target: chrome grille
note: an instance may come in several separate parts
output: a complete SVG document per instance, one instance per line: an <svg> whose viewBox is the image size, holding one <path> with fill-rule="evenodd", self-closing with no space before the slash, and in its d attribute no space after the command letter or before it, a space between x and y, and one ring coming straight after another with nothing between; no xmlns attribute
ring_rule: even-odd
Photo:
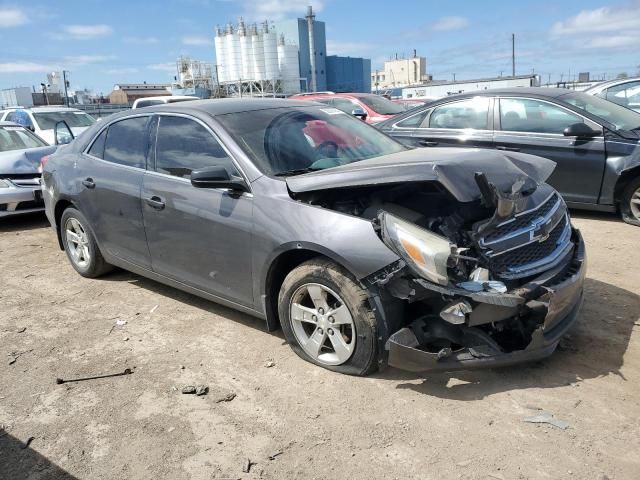
<svg viewBox="0 0 640 480"><path fill-rule="evenodd" d="M32 178L9 178L10 181L15 185L19 187L32 188L36 187L40 187L40 177L34 177Z"/></svg>

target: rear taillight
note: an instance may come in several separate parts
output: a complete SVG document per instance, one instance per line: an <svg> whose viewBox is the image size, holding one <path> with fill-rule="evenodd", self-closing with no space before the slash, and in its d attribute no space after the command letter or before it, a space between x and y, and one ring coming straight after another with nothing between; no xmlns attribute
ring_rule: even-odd
<svg viewBox="0 0 640 480"><path fill-rule="evenodd" d="M40 165L38 169L39 173L42 173L46 164L48 161L50 157L50 155L46 155L42 157L40 161Z"/></svg>

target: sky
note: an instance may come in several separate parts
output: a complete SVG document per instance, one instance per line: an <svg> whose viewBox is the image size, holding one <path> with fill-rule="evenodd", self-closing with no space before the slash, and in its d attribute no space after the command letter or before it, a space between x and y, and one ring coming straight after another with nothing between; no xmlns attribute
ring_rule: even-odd
<svg viewBox="0 0 640 480"><path fill-rule="evenodd" d="M50 71L67 69L73 89L85 88L108 95L115 83L154 82L170 83L176 73L175 61L181 54L214 64L213 29L241 16L250 21L276 20L304 16L307 4L314 6L317 20L326 22L327 54L371 57L373 69L381 68L384 60L396 56L411 56L414 49L427 59L427 71L436 79L468 79L511 74L511 33L516 34L516 74L541 74L543 82L572 78L579 72L590 72L592 76L611 78L622 72L632 75L640 73L640 0L622 2L595 0L478 1L382 0L175 0L168 1L76 0L49 2L41 0L7 2L0 0L0 88L39 85Z"/></svg>

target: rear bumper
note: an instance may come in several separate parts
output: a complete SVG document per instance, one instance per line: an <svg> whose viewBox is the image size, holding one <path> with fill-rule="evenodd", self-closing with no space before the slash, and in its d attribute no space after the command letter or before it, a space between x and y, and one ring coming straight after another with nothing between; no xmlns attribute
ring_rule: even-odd
<svg viewBox="0 0 640 480"><path fill-rule="evenodd" d="M44 203L42 199L42 192L40 186L16 186L12 184L12 186L0 188L0 218L19 214L42 211L44 208Z"/></svg>
<svg viewBox="0 0 640 480"><path fill-rule="evenodd" d="M586 260L584 243L579 231L574 230L573 235L575 247L571 261L556 271L545 273L514 292L509 292L513 298L521 297L521 307L540 315L541 321L538 327L532 333L530 342L524 349L507 352L501 351L494 342L462 348L446 355L426 351L420 348L418 338L411 328L403 328L391 335L386 344L389 365L401 369L414 372L449 371L506 366L545 358L554 352L561 338L577 321L583 298L583 287L586 270Z"/></svg>

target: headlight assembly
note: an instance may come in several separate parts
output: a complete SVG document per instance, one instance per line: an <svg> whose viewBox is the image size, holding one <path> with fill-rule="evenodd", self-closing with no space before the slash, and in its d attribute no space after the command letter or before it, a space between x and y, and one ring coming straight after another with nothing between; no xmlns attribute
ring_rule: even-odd
<svg viewBox="0 0 640 480"><path fill-rule="evenodd" d="M7 180L0 179L0 188L8 188L12 186L10 182Z"/></svg>
<svg viewBox="0 0 640 480"><path fill-rule="evenodd" d="M430 231L426 230L386 212L382 212L379 216L382 230L382 238L385 244L408 263L418 274L435 283L442 285L448 285L447 265L450 256L457 247L447 239Z"/></svg>

